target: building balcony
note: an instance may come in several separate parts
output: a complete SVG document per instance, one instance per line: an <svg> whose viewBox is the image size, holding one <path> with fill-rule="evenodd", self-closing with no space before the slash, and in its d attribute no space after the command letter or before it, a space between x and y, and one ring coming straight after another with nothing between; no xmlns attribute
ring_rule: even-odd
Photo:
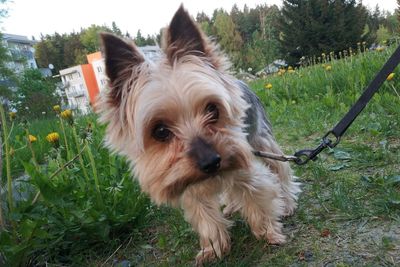
<svg viewBox="0 0 400 267"><path fill-rule="evenodd" d="M82 90L77 90L79 91L75 91L67 92L68 97L74 98L78 97L85 96L85 92Z"/></svg>

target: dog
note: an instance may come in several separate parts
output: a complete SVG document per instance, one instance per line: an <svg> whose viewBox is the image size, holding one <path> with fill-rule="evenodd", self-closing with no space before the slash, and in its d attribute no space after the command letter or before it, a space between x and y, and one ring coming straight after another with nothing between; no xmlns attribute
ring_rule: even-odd
<svg viewBox="0 0 400 267"><path fill-rule="evenodd" d="M271 244L281 244L286 241L282 229L281 217L293 214L297 204L298 194L301 190L288 163L258 158L252 152L257 150L282 153L275 139L261 103L255 94L242 82L234 78L229 71L229 62L217 45L207 38L181 4L163 34L162 57L158 62L147 61L134 44L108 33L101 34L106 73L109 79L109 89L100 94L96 107L100 122L106 124L105 144L113 151L125 156L130 162L134 176L138 179L142 191L146 192L157 205L166 204L183 209L185 218L199 235L201 249L196 258L196 263L200 265L226 255L230 249L229 228L232 224L228 216L237 211L246 219L255 237L265 239Z"/></svg>

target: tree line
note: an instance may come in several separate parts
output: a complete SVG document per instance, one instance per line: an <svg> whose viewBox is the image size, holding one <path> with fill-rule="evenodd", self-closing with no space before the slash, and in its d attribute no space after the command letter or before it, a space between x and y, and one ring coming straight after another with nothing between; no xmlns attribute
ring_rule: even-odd
<svg viewBox="0 0 400 267"><path fill-rule="evenodd" d="M91 25L90 27L82 29L78 32L60 34L58 33L43 35L35 46L35 55L37 63L40 67L47 67L51 63L54 67L53 73L57 73L62 69L81 64L87 63L86 55L100 50L99 35L100 32L109 32L125 38L132 39L132 38L127 31L124 35L114 21L110 27L103 25ZM133 39L140 46L147 45L155 45L154 37L149 35L146 37L142 36L140 29Z"/></svg>
<svg viewBox="0 0 400 267"><path fill-rule="evenodd" d="M276 59L285 59L292 67L303 57L321 56L322 53L336 53L365 42L369 46L380 43L400 34L399 22L400 18L400 0L397 0L398 7L394 13L383 12L377 7L371 11L360 3L353 0L284 0L282 7L263 5L250 8L245 5L242 9L235 5L228 11L221 9L216 9L211 16L204 13L199 13L194 17L200 27L228 54L236 70L240 69L255 73ZM54 66L53 74L57 74L59 70L80 64L86 64L86 55L93 52L99 51L99 32L110 32L125 38L132 39L138 46L153 45L160 42L160 34L143 36L140 30L132 37L128 32L123 33L114 21L110 27L94 25L76 32L62 34L58 33L42 35L35 46L37 64L42 67ZM12 60L6 49L0 42L0 101L12 100L13 106L22 115L29 117L51 112L51 105L59 102L59 96L54 95L57 79L41 77L39 70L28 70L18 75L7 67L7 62ZM0 7L0 23L6 12L5 8ZM0 0L1 5L9 0Z"/></svg>
<svg viewBox="0 0 400 267"><path fill-rule="evenodd" d="M293 65L297 63L301 57L308 57L321 55L321 53L337 53L350 47L356 48L357 43L364 42L370 45L388 39L399 32L399 16L397 11L393 13L383 12L377 7L369 11L362 3L355 0L284 0L281 8L275 5L269 6L265 4L250 8L245 5L242 10L235 4L229 12L222 9L216 9L210 17L204 13L198 13L195 19L202 29L218 43L229 56L235 68L255 71L259 70L276 59L284 59ZM48 35L42 36L36 47L36 55L39 66L47 67L49 63L55 65L55 71L75 65L86 63L86 54L94 52L99 50L99 44L98 33L103 31L111 32L120 36L132 39L138 46L153 45L160 39L160 34L144 37L139 30L133 38L127 31L124 35L114 22L111 27L94 25L77 33Z"/></svg>

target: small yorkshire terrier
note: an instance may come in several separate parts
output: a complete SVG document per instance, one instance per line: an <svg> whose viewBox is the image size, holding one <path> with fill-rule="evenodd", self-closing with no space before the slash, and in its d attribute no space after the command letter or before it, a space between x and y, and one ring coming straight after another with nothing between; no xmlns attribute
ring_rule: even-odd
<svg viewBox="0 0 400 267"><path fill-rule="evenodd" d="M258 238L264 238L271 244L281 244L285 242L280 219L293 213L300 188L295 181L289 164L273 160L257 158L252 151L266 151L281 154L281 150L273 137L271 126L266 117L262 105L256 95L242 82L236 79L228 72L229 64L228 60L197 26L185 9L181 6L164 32L162 45L163 57L157 62L148 62L134 44L107 33L101 35L107 75L109 79L109 90L102 93L96 106L101 122L107 124L105 142L112 150L127 157L143 191L157 204L166 204L182 208L186 219L199 235L201 249L196 258L197 265L220 257L230 251L230 239L228 230L232 223L228 218L234 212L239 211L247 221L253 234Z"/></svg>

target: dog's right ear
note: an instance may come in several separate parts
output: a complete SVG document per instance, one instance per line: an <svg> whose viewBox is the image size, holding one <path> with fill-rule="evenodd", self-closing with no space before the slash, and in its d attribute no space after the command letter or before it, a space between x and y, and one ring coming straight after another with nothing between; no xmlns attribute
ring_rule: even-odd
<svg viewBox="0 0 400 267"><path fill-rule="evenodd" d="M144 62L144 58L133 43L130 43L110 33L101 33L100 35L102 43L102 50L105 62L106 73L109 79L110 91L110 101L116 104L121 103L122 87L125 81L126 81L132 77L132 73Z"/></svg>

